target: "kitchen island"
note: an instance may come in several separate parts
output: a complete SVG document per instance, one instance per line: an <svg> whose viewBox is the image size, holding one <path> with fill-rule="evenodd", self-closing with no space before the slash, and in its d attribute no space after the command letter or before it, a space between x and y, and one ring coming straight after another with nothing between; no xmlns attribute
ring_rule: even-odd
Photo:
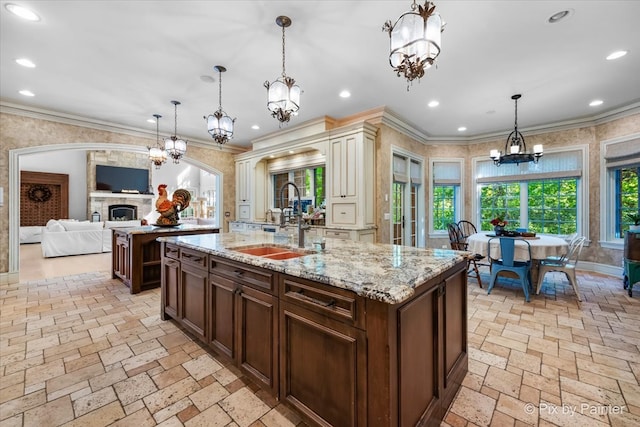
<svg viewBox="0 0 640 427"><path fill-rule="evenodd" d="M311 425L358 426L406 426L438 424L454 397L467 370L467 331L466 260L463 252L327 239L325 249L314 243L300 249L273 233L256 232L162 237L162 320L172 318L215 352L235 364L248 377L278 399L295 408Z"/></svg>
<svg viewBox="0 0 640 427"><path fill-rule="evenodd" d="M187 235L207 233L217 233L220 228L210 225L198 225L182 224L177 226L161 227L152 225L128 227L112 227L112 278L119 278L124 284L130 288L130 293L135 294L147 289L160 287L161 275L161 245L156 239L161 236L178 235Z"/></svg>

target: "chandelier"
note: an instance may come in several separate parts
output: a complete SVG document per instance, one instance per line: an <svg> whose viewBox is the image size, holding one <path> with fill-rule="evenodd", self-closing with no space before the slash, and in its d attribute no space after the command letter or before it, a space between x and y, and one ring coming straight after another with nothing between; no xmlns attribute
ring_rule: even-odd
<svg viewBox="0 0 640 427"><path fill-rule="evenodd" d="M533 146L533 153L528 153L526 147L524 136L518 131L517 118L517 100L521 98L521 94L516 94L511 97L515 102L515 127L508 137L505 145L504 152L494 149L490 150L490 156L496 166L503 164L532 162L537 163L539 159L543 154L543 147L540 143Z"/></svg>
<svg viewBox="0 0 640 427"><path fill-rule="evenodd" d="M295 84L295 80L291 77L286 76L285 69L285 28L290 26L292 21L288 16L278 16L276 19L276 24L282 28L282 73L281 77L270 83L266 80L264 84L268 91L268 99L267 106L273 117L278 119L282 123L289 122L290 116L299 110L301 88Z"/></svg>
<svg viewBox="0 0 640 427"><path fill-rule="evenodd" d="M219 107L217 111L205 118L207 121L207 125L208 133L211 135L215 142L221 146L230 140L233 136L235 118L231 119L222 109L221 101L222 97L221 93L222 89L222 73L226 71L226 67L218 65L213 68L219 73Z"/></svg>
<svg viewBox="0 0 640 427"><path fill-rule="evenodd" d="M159 138L159 120L162 116L158 114L154 114L153 116L156 122L156 145L152 147L147 147L149 151L149 160L155 165L156 169L159 169L161 165L165 163L167 159L167 152L163 148L160 143Z"/></svg>
<svg viewBox="0 0 640 427"><path fill-rule="evenodd" d="M174 135L164 140L165 150L169 156L173 159L173 163L178 164L180 159L186 152L187 145L187 141L181 139L177 137L177 106L181 104L179 101L171 101L172 104L174 104L174 116L175 120Z"/></svg>
<svg viewBox="0 0 640 427"><path fill-rule="evenodd" d="M441 34L444 28L440 15L434 11L436 6L430 1L425 1L424 6L418 6L414 0L410 11L401 15L393 26L390 20L383 25L383 31L388 31L390 38L390 50L389 61L391 66L398 76L404 75L408 82L423 77L426 69L430 68L440 53L441 47Z"/></svg>

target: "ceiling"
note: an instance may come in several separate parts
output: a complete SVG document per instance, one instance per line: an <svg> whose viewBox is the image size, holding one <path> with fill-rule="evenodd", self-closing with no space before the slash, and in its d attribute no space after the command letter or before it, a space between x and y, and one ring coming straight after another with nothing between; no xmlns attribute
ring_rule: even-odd
<svg viewBox="0 0 640 427"><path fill-rule="evenodd" d="M277 15L287 15L294 21L286 31L286 71L303 89L300 112L287 127L326 115L341 118L384 105L429 138L468 140L511 132L515 115L512 94L522 93L518 106L518 122L520 130L596 118L640 104L640 1L435 1L436 9L446 23L438 65L428 70L423 78L409 87L405 79L397 77L388 64L389 38L381 26L410 9L410 0L378 1L185 1L35 1L11 0L36 12L42 20L29 23L8 12L3 1L0 11L0 102L47 110L155 133L155 124L146 121L161 113L160 132L164 136L174 133L174 108L170 101L179 100L177 134L189 140L211 142L203 117L218 109L218 76L212 67L223 64L228 70L222 78L222 107L231 116L237 118L232 146L251 148L251 140L279 130L279 123L267 112L265 81L272 81L281 75L281 28L274 23ZM547 19L561 10L571 10L570 16L553 25ZM630 52L619 60L607 61L604 57L619 49ZM14 61L24 56L34 61L36 68L24 68ZM17 92L28 88L36 95L28 98ZM340 91L350 90L351 98L339 98ZM588 105L596 98L604 102L596 108ZM438 107L427 107L433 99L439 102Z"/></svg>

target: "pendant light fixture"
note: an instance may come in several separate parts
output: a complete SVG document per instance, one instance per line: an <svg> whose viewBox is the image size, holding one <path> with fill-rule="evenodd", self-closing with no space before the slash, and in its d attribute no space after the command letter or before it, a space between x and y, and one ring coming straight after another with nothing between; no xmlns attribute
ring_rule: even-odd
<svg viewBox="0 0 640 427"><path fill-rule="evenodd" d="M409 83L424 76L425 70L431 67L441 51L441 34L444 29L444 25L440 16L435 10L435 5L427 0L423 6L418 6L414 0L411 6L411 11L402 14L392 26L390 19L383 26L383 31L388 31L390 38L390 48L389 63L399 78L402 74Z"/></svg>
<svg viewBox="0 0 640 427"><path fill-rule="evenodd" d="M208 132L212 137L216 143L220 144L220 148L233 137L235 118L231 119L222 109L221 98L222 100L222 73L226 71L226 67L217 64L214 68L219 74L219 107L217 111L205 118L207 121L207 126Z"/></svg>
<svg viewBox="0 0 640 427"><path fill-rule="evenodd" d="M543 146L540 144L534 145L533 149L533 153L528 153L527 150L524 137L521 132L518 131L517 116L517 101L521 98L521 94L516 94L511 97L515 102L515 127L508 137L505 145L504 152L494 149L490 150L490 156L496 166L513 163L517 164L521 163L532 162L537 163L539 159L543 154Z"/></svg>
<svg viewBox="0 0 640 427"><path fill-rule="evenodd" d="M153 117L155 118L156 126L156 145L152 147L147 147L149 150L149 157L150 161L154 164L156 169L159 169L161 165L165 163L167 159L167 153L161 145L159 138L159 120L162 116L158 114L154 114Z"/></svg>
<svg viewBox="0 0 640 427"><path fill-rule="evenodd" d="M175 117L174 135L164 140L166 154L172 158L174 164L178 164L180 159L186 152L187 145L187 141L182 139L178 138L177 133L177 106L181 104L179 101L170 101L174 106L174 119Z"/></svg>
<svg viewBox="0 0 640 427"><path fill-rule="evenodd" d="M276 24L282 28L282 73L281 77L270 83L266 80L264 84L268 91L268 99L267 106L273 117L278 119L282 123L289 122L290 116L299 110L301 90L299 86L295 84L295 80L291 77L287 76L285 70L285 28L290 26L292 21L288 16L278 16L276 19Z"/></svg>

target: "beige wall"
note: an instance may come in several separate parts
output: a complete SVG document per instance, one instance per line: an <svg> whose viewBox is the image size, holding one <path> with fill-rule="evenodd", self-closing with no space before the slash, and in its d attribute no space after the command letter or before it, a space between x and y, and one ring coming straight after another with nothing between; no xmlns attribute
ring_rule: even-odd
<svg viewBox="0 0 640 427"><path fill-rule="evenodd" d="M33 147L44 145L78 144L79 148L84 144L107 143L146 147L155 143L155 134L147 138L100 130L10 114L6 113L0 113L0 145L2 149L0 153L0 186L5 189L4 207L0 207L0 273L8 273L9 265L9 210L7 206L9 198L9 192L14 190L9 187L9 172L8 163L10 150ZM188 147L186 159L194 159L215 169L223 174L225 188L222 212L227 211L231 212L231 218L235 217L235 166L233 155L227 151L221 151L217 147L207 148L192 146ZM224 215L220 219L224 224Z"/></svg>

